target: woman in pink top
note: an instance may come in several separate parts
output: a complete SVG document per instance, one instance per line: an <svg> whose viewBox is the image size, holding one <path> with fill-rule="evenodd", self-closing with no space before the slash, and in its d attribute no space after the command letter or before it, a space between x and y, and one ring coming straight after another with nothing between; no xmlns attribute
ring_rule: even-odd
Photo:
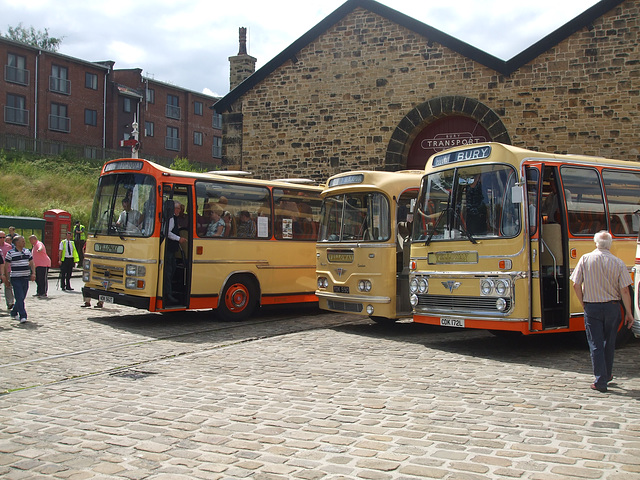
<svg viewBox="0 0 640 480"><path fill-rule="evenodd" d="M30 235L29 240L32 246L32 255L36 270L36 279L37 291L34 296L39 297L47 297L48 285L48 271L51 266L51 262L50 258L47 254L45 245L40 241L39 241L35 235Z"/></svg>

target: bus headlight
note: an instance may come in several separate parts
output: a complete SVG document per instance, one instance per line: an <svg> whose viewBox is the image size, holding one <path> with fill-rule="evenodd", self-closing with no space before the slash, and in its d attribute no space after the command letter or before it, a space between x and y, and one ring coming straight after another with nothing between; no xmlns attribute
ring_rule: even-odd
<svg viewBox="0 0 640 480"><path fill-rule="evenodd" d="M317 282L318 287L321 288L327 288L328 286L328 279L325 277L318 277Z"/></svg>
<svg viewBox="0 0 640 480"><path fill-rule="evenodd" d="M505 310L507 306L507 301L502 298L498 298L496 301L496 306L497 310L502 312L503 311Z"/></svg>
<svg viewBox="0 0 640 480"><path fill-rule="evenodd" d="M503 296L507 295L509 290L509 285L507 281L507 280L502 279L495 281L495 286L496 292L498 295Z"/></svg>
<svg viewBox="0 0 640 480"><path fill-rule="evenodd" d="M87 258L86 257L83 261L83 270L90 270L91 262L91 260Z"/></svg>
<svg viewBox="0 0 640 480"><path fill-rule="evenodd" d="M489 295L492 293L494 285L492 281L487 279L483 279L485 280L482 280L480 286L482 295Z"/></svg>
<svg viewBox="0 0 640 480"><path fill-rule="evenodd" d="M127 264L126 267L126 275L129 276L145 276L146 272L146 268L147 267L133 264Z"/></svg>
<svg viewBox="0 0 640 480"><path fill-rule="evenodd" d="M409 285L409 289L411 294L415 294L418 290L418 282L417 278L412 278Z"/></svg>
<svg viewBox="0 0 640 480"><path fill-rule="evenodd" d="M419 279L418 284L418 293L423 294L427 292L429 287L428 280L423 277Z"/></svg>
<svg viewBox="0 0 640 480"><path fill-rule="evenodd" d="M418 305L418 299L417 295L413 294L411 294L410 297L410 304L414 307Z"/></svg>
<svg viewBox="0 0 640 480"><path fill-rule="evenodd" d="M360 280L358 283L358 290L362 292L367 292L371 291L372 286L371 281L367 280Z"/></svg>

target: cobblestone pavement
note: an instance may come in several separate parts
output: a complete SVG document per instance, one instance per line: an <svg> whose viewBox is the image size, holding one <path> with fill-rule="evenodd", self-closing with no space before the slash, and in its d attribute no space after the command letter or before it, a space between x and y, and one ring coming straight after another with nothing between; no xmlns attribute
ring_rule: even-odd
<svg viewBox="0 0 640 480"><path fill-rule="evenodd" d="M60 292L51 287L49 300L28 298L29 323L19 326L3 309L0 318L0 422L0 478L5 479L408 479L640 479L640 341L635 340L616 353L615 382L606 394L591 391L589 355L583 342L564 335L504 340L482 331L443 329L405 322L386 328L356 316L330 314L311 309L271 310L243 323L218 322L209 311L170 315L152 314L118 306L96 309L82 309L78 283L74 292Z"/></svg>

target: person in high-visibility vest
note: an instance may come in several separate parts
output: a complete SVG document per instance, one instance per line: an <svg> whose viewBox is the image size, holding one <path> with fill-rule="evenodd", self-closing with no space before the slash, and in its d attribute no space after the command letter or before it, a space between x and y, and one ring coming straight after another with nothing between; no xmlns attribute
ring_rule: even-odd
<svg viewBox="0 0 640 480"><path fill-rule="evenodd" d="M78 263L81 268L83 260L84 254L84 245L86 241L86 231L85 226L80 223L80 221L76 221L74 231L74 242L79 255Z"/></svg>
<svg viewBox="0 0 640 480"><path fill-rule="evenodd" d="M72 239L72 233L68 230L66 233L66 239L61 241L59 246L60 274L60 285L62 290L75 290L71 287L70 282L72 271L75 263L79 261L79 256L74 242Z"/></svg>

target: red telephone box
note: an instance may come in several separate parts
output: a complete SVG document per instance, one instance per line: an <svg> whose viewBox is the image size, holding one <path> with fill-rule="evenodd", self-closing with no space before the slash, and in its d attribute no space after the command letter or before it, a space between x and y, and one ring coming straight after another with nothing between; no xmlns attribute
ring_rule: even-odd
<svg viewBox="0 0 640 480"><path fill-rule="evenodd" d="M71 231L71 214L61 209L52 209L44 212L45 226L43 242L51 259L52 267L56 268L60 266L59 257L59 245L62 240L66 238L67 231Z"/></svg>

